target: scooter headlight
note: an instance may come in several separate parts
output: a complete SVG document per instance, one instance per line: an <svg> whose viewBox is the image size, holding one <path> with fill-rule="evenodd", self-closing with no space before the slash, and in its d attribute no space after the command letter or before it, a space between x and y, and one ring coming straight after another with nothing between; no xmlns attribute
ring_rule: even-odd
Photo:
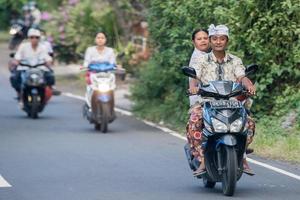
<svg viewBox="0 0 300 200"><path fill-rule="evenodd" d="M17 29L13 28L11 28L9 32L10 35L14 35L19 31Z"/></svg>
<svg viewBox="0 0 300 200"><path fill-rule="evenodd" d="M40 77L36 74L32 74L31 73L30 78L35 79L39 78Z"/></svg>
<svg viewBox="0 0 300 200"><path fill-rule="evenodd" d="M101 92L108 92L110 89L109 84L99 84L98 86L98 90Z"/></svg>
<svg viewBox="0 0 300 200"><path fill-rule="evenodd" d="M215 132L222 133L227 132L228 130L227 125L222 122L216 119L217 118L212 118L212 124L215 131Z"/></svg>
<svg viewBox="0 0 300 200"><path fill-rule="evenodd" d="M240 132L243 124L243 121L241 117L237 119L232 123L231 122L230 128L230 132Z"/></svg>

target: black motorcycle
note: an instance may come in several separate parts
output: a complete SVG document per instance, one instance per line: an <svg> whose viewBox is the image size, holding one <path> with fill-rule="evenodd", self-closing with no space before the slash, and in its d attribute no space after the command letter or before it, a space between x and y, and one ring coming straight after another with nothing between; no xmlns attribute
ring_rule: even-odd
<svg viewBox="0 0 300 200"><path fill-rule="evenodd" d="M38 118L38 112L42 112L47 102L52 96L52 89L47 86L45 78L45 73L51 70L47 67L46 67L45 63L40 63L35 65L31 65L26 63L21 62L17 68L18 73L20 73L21 83L21 101L23 105L22 109L26 112L28 116L34 119Z"/></svg>
<svg viewBox="0 0 300 200"><path fill-rule="evenodd" d="M27 36L28 27L26 27L23 20L19 19L20 20L16 20L12 21L11 26L9 32L9 33L11 36L11 38L9 42L9 49L12 50L16 50L16 49Z"/></svg>
<svg viewBox="0 0 300 200"><path fill-rule="evenodd" d="M203 131L205 150L204 157L205 159L206 173L197 177L203 179L204 187L213 188L218 181L222 183L223 194L229 196L233 195L236 187L236 183L241 177L243 173L243 160L248 132L247 121L247 111L242 102L236 100L235 97L246 93L245 89L241 84L230 81L212 81L207 85L202 85L199 89L198 96L199 94L203 98L209 97L209 100L205 101L203 107L203 114L204 126ZM191 169L194 171L200 166L200 162L191 154L190 146L187 144L184 149ZM192 78L196 78L196 72L193 68L187 67L182 68L184 74ZM256 71L257 69L257 65L253 65L247 68L246 73L247 75Z"/></svg>

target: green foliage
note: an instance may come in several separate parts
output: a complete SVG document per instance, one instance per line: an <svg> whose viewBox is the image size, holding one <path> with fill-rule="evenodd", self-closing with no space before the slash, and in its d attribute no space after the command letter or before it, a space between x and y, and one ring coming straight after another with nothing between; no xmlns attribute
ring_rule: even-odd
<svg viewBox="0 0 300 200"><path fill-rule="evenodd" d="M108 46L117 46L119 39L118 40L119 31L116 22L114 13L110 7L106 4L102 2L95 2L88 0L84 0L86 1L82 1L75 6L64 5L61 10L54 13L55 18L47 25L47 29L51 34L54 38L55 44L60 48L57 48L58 52L58 57L61 61L70 62L77 61L80 57L77 55L82 55L85 51L88 46L94 45L94 41L96 32L100 30L105 31L108 36Z"/></svg>
<svg viewBox="0 0 300 200"><path fill-rule="evenodd" d="M25 0L0 0L0 30L3 30L7 28L9 24L11 17L19 15L21 11L22 5L27 1Z"/></svg>
<svg viewBox="0 0 300 200"><path fill-rule="evenodd" d="M138 114L141 117L155 121L159 123L162 119L166 122L176 127L172 128L180 128L181 124L177 124L179 119L183 123L186 119L186 114L181 112L184 109L186 109L187 99L183 99L184 89L184 85L180 85L183 83L178 83L179 85L163 85L167 82L171 82L170 78L166 76L167 70L163 70L153 59L147 64L147 73L139 72L139 81L134 85L132 89L133 94L133 100L140 102L135 105L134 109ZM162 98L165 101L162 104ZM175 72L171 73L175 75ZM179 102L178 99L182 99ZM164 96L161 94L165 94ZM173 105L176 104L176 106Z"/></svg>
<svg viewBox="0 0 300 200"><path fill-rule="evenodd" d="M249 0L247 1L242 1L232 8L232 13L236 18L228 21L234 38L231 48L241 54L245 63L258 63L260 67L257 75L258 87L255 110L267 112L270 114L277 112L278 106L276 108L276 99L287 96L281 92L289 88L294 90L299 95L300 87L299 83L300 77L300 23L300 5L299 1L283 0L285 1L265 1ZM286 102L288 105L284 107L295 108L289 106L295 104L295 102Z"/></svg>
<svg viewBox="0 0 300 200"><path fill-rule="evenodd" d="M188 64L193 49L191 41L191 34L194 29L200 27L205 28L212 24L227 24L230 29L230 42L229 51L241 57L245 64L257 63L260 67L256 77L258 94L255 98L254 110L256 115L261 114L279 115L290 109L297 109L299 103L300 89L299 85L300 75L300 42L299 38L300 32L300 3L296 0L269 1L249 0L241 1L227 0L223 1L211 0L204 1L200 0L187 0L183 3L178 0L152 0L148 12L148 18L150 33L155 49L154 55L150 64L142 71L137 84L132 90L136 105L135 109L144 115L148 112L156 110L155 119L162 115L162 119L167 120L172 116L172 121L179 122L184 126L188 105L184 90L187 88L187 78L181 74L180 67Z"/></svg>
<svg viewBox="0 0 300 200"><path fill-rule="evenodd" d="M2 30L6 29L9 25L11 19L22 15L22 6L28 2L28 0L0 0L0 30ZM38 7L40 10L44 10L49 11L53 9L57 9L57 7L64 1L62 0L53 0L49 1L39 0L35 0L35 2L37 2Z"/></svg>

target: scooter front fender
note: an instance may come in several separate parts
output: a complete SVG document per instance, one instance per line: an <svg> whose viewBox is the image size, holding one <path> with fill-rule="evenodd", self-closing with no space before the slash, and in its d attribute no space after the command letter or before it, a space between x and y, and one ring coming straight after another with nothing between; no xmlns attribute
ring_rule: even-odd
<svg viewBox="0 0 300 200"><path fill-rule="evenodd" d="M237 144L237 140L236 139L233 135L228 134L223 136L218 140L216 147L217 150L218 148L221 144L229 146L235 146Z"/></svg>
<svg viewBox="0 0 300 200"><path fill-rule="evenodd" d="M106 93L101 93L103 94L98 94L97 98L99 101L103 103L107 103L112 99L110 94Z"/></svg>

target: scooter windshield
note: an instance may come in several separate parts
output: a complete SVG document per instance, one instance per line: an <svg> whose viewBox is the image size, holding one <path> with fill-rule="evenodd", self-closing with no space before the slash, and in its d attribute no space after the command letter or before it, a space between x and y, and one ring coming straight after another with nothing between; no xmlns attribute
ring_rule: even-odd
<svg viewBox="0 0 300 200"><path fill-rule="evenodd" d="M89 71L100 72L104 72L111 71L115 69L115 65L107 62L103 62L99 63L90 63L88 66Z"/></svg>
<svg viewBox="0 0 300 200"><path fill-rule="evenodd" d="M201 96L206 97L225 98L227 98L240 95L243 91L243 87L241 84L230 81L212 81L207 85L202 86L200 93L201 93Z"/></svg>

